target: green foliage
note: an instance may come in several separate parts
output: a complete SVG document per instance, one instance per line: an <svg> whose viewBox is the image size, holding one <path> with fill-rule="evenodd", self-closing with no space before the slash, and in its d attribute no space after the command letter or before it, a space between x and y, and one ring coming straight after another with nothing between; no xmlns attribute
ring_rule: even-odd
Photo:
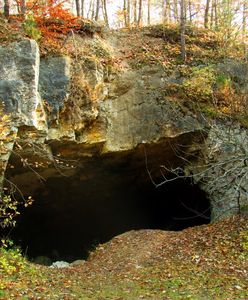
<svg viewBox="0 0 248 300"><path fill-rule="evenodd" d="M26 262L21 253L21 252L18 248L10 249L4 248L6 247L1 247L0 250L0 274L2 273L11 275L18 272L23 269L26 266Z"/></svg>
<svg viewBox="0 0 248 300"><path fill-rule="evenodd" d="M220 113L216 108L216 107L209 105L201 105L200 108L201 112L202 112L208 117L212 119L218 118L222 115Z"/></svg>
<svg viewBox="0 0 248 300"><path fill-rule="evenodd" d="M224 87L229 86L230 88L231 84L231 79L229 75L224 74L220 73L222 74L218 74L216 77L216 81L217 87Z"/></svg>
<svg viewBox="0 0 248 300"><path fill-rule="evenodd" d="M9 195L0 194L0 227L4 228L8 227L15 226L16 222L15 218L20 214L19 210L19 206L22 205L26 207L32 204L33 200L31 196L26 199L24 199L21 201L19 201L13 197Z"/></svg>
<svg viewBox="0 0 248 300"><path fill-rule="evenodd" d="M12 200L10 195L2 195L0 198L0 226L3 228L11 226L15 226L16 221L13 219L19 214L18 209L18 203L16 200Z"/></svg>
<svg viewBox="0 0 248 300"><path fill-rule="evenodd" d="M192 73L191 73L189 78L184 81L183 85L183 89L186 96L186 97L191 99L192 100L201 101L205 101L212 100L214 92L213 91L213 87L216 80L216 76L214 68L212 66L209 66L201 68L198 67L192 68Z"/></svg>
<svg viewBox="0 0 248 300"><path fill-rule="evenodd" d="M243 252L240 256L241 259L248 259L248 230L243 230L243 232L242 230L240 234L241 240L241 247L243 251Z"/></svg>
<svg viewBox="0 0 248 300"><path fill-rule="evenodd" d="M35 20L34 15L31 13L29 13L26 17L25 22L24 20L23 26L25 33L31 38L36 40L37 42L41 37L41 31L38 29L37 24Z"/></svg>

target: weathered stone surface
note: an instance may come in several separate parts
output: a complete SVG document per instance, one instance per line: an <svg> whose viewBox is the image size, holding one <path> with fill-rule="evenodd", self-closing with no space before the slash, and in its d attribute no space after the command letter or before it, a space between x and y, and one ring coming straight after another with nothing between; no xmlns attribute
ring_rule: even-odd
<svg viewBox="0 0 248 300"><path fill-rule="evenodd" d="M30 126L38 126L37 114L36 111L40 103L38 92L39 62L39 50L36 42L32 40L22 40L24 41L14 43L7 46L0 46L0 100L4 103L6 112L11 112L13 117L15 117L15 122L16 126L21 126L25 125Z"/></svg>
<svg viewBox="0 0 248 300"><path fill-rule="evenodd" d="M212 124L208 137L206 140L206 145L203 150L204 156L204 161L200 162L195 171L195 179L200 182L201 189L205 190L211 200L211 210L212 214L211 218L213 221L231 215L238 213L246 213L248 209L248 165L247 161L248 157L248 137L247 130L233 124Z"/></svg>
<svg viewBox="0 0 248 300"><path fill-rule="evenodd" d="M238 61L232 60L228 60L223 63L218 65L218 69L225 74L229 76L241 86L243 87L247 87L245 88L248 89L248 66L246 63L242 63Z"/></svg>
<svg viewBox="0 0 248 300"><path fill-rule="evenodd" d="M186 115L172 102L167 100L163 92L163 87L164 83L159 70L155 70L152 75L146 69L139 72L128 71L118 78L111 84L111 88L109 98L101 104L101 114L107 119L106 140L104 148L105 152L129 150L134 148L140 144L153 143L158 141L162 138L174 138L183 134L191 132L196 132L202 129L202 125L190 114Z"/></svg>
<svg viewBox="0 0 248 300"><path fill-rule="evenodd" d="M58 179L66 177L85 182L96 177L103 179L106 172L123 168L134 177L138 176L140 181L150 181L145 164L148 160L150 174L157 179L161 179L160 165L164 164L171 168L177 166L182 167L204 148L207 164L212 163L211 154L217 148L214 162L218 166L225 155L233 157L241 155L242 149L228 149L235 144L227 142L228 130L223 128L215 136L213 131L210 132L208 143L203 147L202 142L206 136L205 124L197 119L194 113L180 107L166 95L166 82L176 80L180 85L180 81L176 75L168 79L162 67L146 67L135 70L127 65L117 72L109 74L108 67L103 65L100 59L95 60L90 57L80 57L76 63L65 57L52 57L41 61L39 88L42 98L49 104L45 115L38 90L39 61L38 48L34 41L25 40L0 49L0 96L7 112L11 112L15 119L14 126L18 132L18 143L9 163L16 167L8 170L8 177L22 189L24 194L29 195L43 189L40 182L50 179L57 183ZM231 176L238 176L238 166L231 173L227 169L211 168L211 175L204 169L205 178L216 178L227 172L229 177L230 189L223 190L221 181L201 181L202 188L207 192L212 202L213 218L218 214L237 207L237 196L236 187L231 185ZM5 167L12 149L13 141L8 154L2 161ZM248 180L243 176L240 185L244 190ZM245 207L247 192L239 199ZM239 135L243 140L243 133L234 131L232 137ZM224 197L226 200L220 203L219 199ZM237 164L246 162L239 160Z"/></svg>
<svg viewBox="0 0 248 300"><path fill-rule="evenodd" d="M41 95L43 101L47 101L51 113L57 115L64 104L64 101L66 101L69 91L69 86L71 74L70 71L71 64L70 61L70 57L50 57L41 59L40 65L39 82L39 91Z"/></svg>

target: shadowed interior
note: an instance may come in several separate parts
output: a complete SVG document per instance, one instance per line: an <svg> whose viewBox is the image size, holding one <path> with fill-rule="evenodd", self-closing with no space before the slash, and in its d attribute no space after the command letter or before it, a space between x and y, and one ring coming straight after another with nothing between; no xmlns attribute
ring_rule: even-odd
<svg viewBox="0 0 248 300"><path fill-rule="evenodd" d="M24 210L19 218L18 225L12 233L12 237L16 243L20 245L30 259L39 256L47 256L54 260L64 260L71 261L81 258L86 258L89 252L97 245L108 241L113 237L129 230L148 229L180 230L192 226L209 223L210 217L210 204L204 193L197 185L193 185L190 179L177 179L158 188L154 187L149 178L145 181L140 181L138 176L133 176L127 173L112 169L105 169L105 171L88 178L78 174L71 177L58 177L50 178L34 194L35 201L32 206Z"/></svg>

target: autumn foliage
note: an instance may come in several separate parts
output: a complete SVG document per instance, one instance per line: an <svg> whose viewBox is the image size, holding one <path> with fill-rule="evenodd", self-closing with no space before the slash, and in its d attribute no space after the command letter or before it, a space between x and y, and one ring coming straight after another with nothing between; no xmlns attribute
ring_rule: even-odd
<svg viewBox="0 0 248 300"><path fill-rule="evenodd" d="M70 13L68 9L64 8L64 1L57 0L39 1L28 1L27 6L28 11L33 12L34 18L37 23L38 28L39 28L43 37L50 38L58 38L60 34L66 34L73 28L79 27L78 18L74 16Z"/></svg>

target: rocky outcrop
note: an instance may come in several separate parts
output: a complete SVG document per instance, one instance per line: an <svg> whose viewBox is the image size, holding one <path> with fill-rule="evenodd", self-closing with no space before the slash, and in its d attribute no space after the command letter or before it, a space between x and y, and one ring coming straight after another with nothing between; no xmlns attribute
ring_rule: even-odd
<svg viewBox="0 0 248 300"><path fill-rule="evenodd" d="M1 156L2 172L9 166L6 176L27 195L39 193L42 181L52 178L78 178L81 182L95 177L97 172L98 178L105 177L106 170L124 168L131 174L140 174L140 181L161 180L160 166L163 164L169 168L182 167L189 161L196 158L202 149L202 143L206 136L205 124L191 112L180 107L177 103L166 97L165 84L166 76L162 67L146 67L136 70L126 66L117 70L102 62L102 53L108 50L98 51L101 55L79 57L75 62L67 56L40 58L37 43L31 40L23 40L0 49L0 97L6 113L11 113L11 130L15 132L12 141L8 141L7 154ZM221 187L215 184L216 192L209 192L209 187L204 182L203 187L215 201ZM213 201L212 210L219 210ZM110 48L107 56L113 55Z"/></svg>
<svg viewBox="0 0 248 300"><path fill-rule="evenodd" d="M247 130L231 123L224 124L219 122L212 122L208 137L205 142L205 146L203 150L204 158L202 161L197 164L193 172L195 180L200 183L201 188L206 191L211 201L212 220L217 220L223 217L239 213L247 213L248 195L247 187L248 183L248 139Z"/></svg>
<svg viewBox="0 0 248 300"><path fill-rule="evenodd" d="M12 115L5 124L2 118L3 126L5 129L1 136L1 150L0 173L0 186L1 186L4 172L13 149L17 136L18 128L25 126L33 127L38 131L46 131L46 121L42 103L38 91L39 65L40 59L38 46L34 40L25 40L20 42L0 47L0 91L1 109L6 113Z"/></svg>
<svg viewBox="0 0 248 300"><path fill-rule="evenodd" d="M67 98L69 93L69 86L71 73L70 72L70 67L71 65L69 57L56 57L46 58L42 59L40 63L39 76L39 92L41 96L43 101L47 103L47 105L52 109L51 113L56 116L62 108L64 104L64 102Z"/></svg>
<svg viewBox="0 0 248 300"><path fill-rule="evenodd" d="M39 122L44 121L37 113L38 111L42 111L42 106L38 90L39 66L40 59L38 46L34 40L25 40L21 42L14 43L8 46L0 46L0 59L1 63L0 70L0 98L6 112L12 114L12 117L15 123L14 125L18 127L23 126L33 126L37 128L39 127Z"/></svg>

